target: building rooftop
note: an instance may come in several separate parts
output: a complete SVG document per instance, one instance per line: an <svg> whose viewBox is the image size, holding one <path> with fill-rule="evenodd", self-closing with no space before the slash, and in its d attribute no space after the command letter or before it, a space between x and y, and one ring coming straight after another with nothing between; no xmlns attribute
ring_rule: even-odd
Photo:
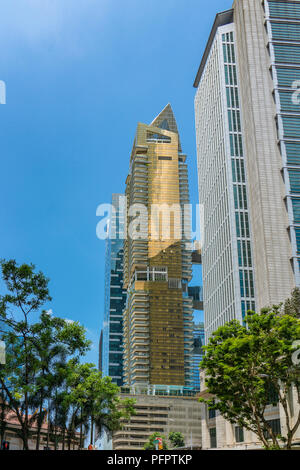
<svg viewBox="0 0 300 470"><path fill-rule="evenodd" d="M175 117L171 106L169 102L165 107L155 119L151 122L150 126L152 126L173 132L174 132L179 135L178 129ZM179 138L179 152L182 152L182 149L180 141L180 136Z"/></svg>
<svg viewBox="0 0 300 470"><path fill-rule="evenodd" d="M213 43L216 32L219 27L233 22L233 16L234 10L230 9L223 12L218 13L216 16L210 35L203 55L193 86L197 88L200 82L206 63L208 57L210 52L211 47Z"/></svg>

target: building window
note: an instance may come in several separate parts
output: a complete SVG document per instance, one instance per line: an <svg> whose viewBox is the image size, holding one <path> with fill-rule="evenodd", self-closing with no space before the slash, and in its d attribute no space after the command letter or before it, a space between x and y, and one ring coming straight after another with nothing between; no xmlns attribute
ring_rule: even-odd
<svg viewBox="0 0 300 470"><path fill-rule="evenodd" d="M268 405L270 405L277 406L279 401L279 397L278 393L273 384L270 384L268 390Z"/></svg>
<svg viewBox="0 0 300 470"><path fill-rule="evenodd" d="M171 143L171 138L168 136L167 136L160 134L151 132L147 132L147 142L150 143L152 142L157 143Z"/></svg>
<svg viewBox="0 0 300 470"><path fill-rule="evenodd" d="M244 431L242 427L238 426L236 427L235 428L235 439L237 443L245 442L244 441Z"/></svg>
<svg viewBox="0 0 300 470"><path fill-rule="evenodd" d="M271 428L274 434L277 436L281 434L281 428L280 419L275 419L267 421L268 424ZM264 431L264 435L266 439L271 439L271 437L268 431Z"/></svg>
<svg viewBox="0 0 300 470"><path fill-rule="evenodd" d="M209 409L208 412L208 417L209 419L213 419L216 418L216 410L214 409Z"/></svg>
<svg viewBox="0 0 300 470"><path fill-rule="evenodd" d="M209 429L210 439L210 448L217 448L217 439L216 428L214 427L215 428L211 428Z"/></svg>
<svg viewBox="0 0 300 470"><path fill-rule="evenodd" d="M172 289L181 289L182 286L181 281L180 279L170 278L169 281L169 288Z"/></svg>

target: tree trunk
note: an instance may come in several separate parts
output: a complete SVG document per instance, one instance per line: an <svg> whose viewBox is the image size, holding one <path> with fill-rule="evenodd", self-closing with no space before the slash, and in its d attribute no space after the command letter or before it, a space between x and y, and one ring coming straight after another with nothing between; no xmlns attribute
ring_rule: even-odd
<svg viewBox="0 0 300 470"><path fill-rule="evenodd" d="M83 431L83 426L81 421L80 427L80 434L79 447L79 451L82 447L82 443ZM82 421L82 412L81 414L81 419Z"/></svg>
<svg viewBox="0 0 300 470"><path fill-rule="evenodd" d="M36 446L36 450L39 450L40 444L41 429L43 420L42 413L43 413L42 402L41 400L39 414L37 422L38 427L37 432Z"/></svg>
<svg viewBox="0 0 300 470"><path fill-rule="evenodd" d="M1 445L4 440L5 433L6 427L6 423L5 419L6 417L5 402L3 390L2 388L1 393L1 406L0 425L0 443Z"/></svg>
<svg viewBox="0 0 300 470"><path fill-rule="evenodd" d="M65 448L65 426L63 430L63 434L62 449L64 452Z"/></svg>
<svg viewBox="0 0 300 470"><path fill-rule="evenodd" d="M288 435L287 439L286 448L287 450L291 450L292 449L292 445L291 447L293 437L292 433L289 432Z"/></svg>
<svg viewBox="0 0 300 470"><path fill-rule="evenodd" d="M72 450L71 449L71 442L72 438L71 435L71 431L69 428L68 433L68 451Z"/></svg>
<svg viewBox="0 0 300 470"><path fill-rule="evenodd" d="M57 435L56 425L54 428L54 450L56 451L58 446Z"/></svg>
<svg viewBox="0 0 300 470"><path fill-rule="evenodd" d="M49 447L50 430L50 404L48 399L48 409L46 417L47 415L47 450Z"/></svg>
<svg viewBox="0 0 300 470"><path fill-rule="evenodd" d="M57 391L56 389L55 396L55 405L54 414L55 412L54 419L54 428L55 444L55 450L57 450L57 443L58 445L57 438Z"/></svg>
<svg viewBox="0 0 300 470"><path fill-rule="evenodd" d="M29 424L28 420L29 410L29 403L28 392L26 391L24 397L25 405L25 409L24 430L24 444L25 450L28 450L28 444ZM25 384L27 388L29 384L29 374L28 355L27 338L25 334L24 336L24 340L25 360ZM26 329L27 327L27 317L26 319Z"/></svg>
<svg viewBox="0 0 300 470"><path fill-rule="evenodd" d="M24 426L22 434L23 446L23 450L29 450L28 441L28 427Z"/></svg>
<svg viewBox="0 0 300 470"><path fill-rule="evenodd" d="M93 416L91 416L91 425L90 440L90 444L93 445L94 435L94 427Z"/></svg>

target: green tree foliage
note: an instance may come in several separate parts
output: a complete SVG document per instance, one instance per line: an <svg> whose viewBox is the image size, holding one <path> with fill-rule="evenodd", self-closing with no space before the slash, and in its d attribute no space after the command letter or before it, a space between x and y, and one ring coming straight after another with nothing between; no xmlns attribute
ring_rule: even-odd
<svg viewBox="0 0 300 470"><path fill-rule="evenodd" d="M48 281L42 273L36 273L34 265L24 265L18 266L14 260L6 261L2 260L0 264L7 293L0 296L0 322L4 327L0 332L1 339L6 342L6 364L0 371L1 400L0 421L0 434L3 435L6 423L5 418L8 411L14 411L20 425L19 435L23 442L23 447L27 451L32 425L36 425L36 450L40 445L41 429L47 418L48 428L48 445L50 440L54 441L56 449L59 442L71 449L71 444L76 432L80 428L81 446L83 442L83 434L88 430L90 423L95 423L99 429L103 426L112 431L120 428L122 418L129 418L134 412L134 402L130 400L120 400L118 387L107 377L103 378L93 364L80 364L80 359L89 349L90 343L85 336L85 328L78 323L64 320L44 311L38 312L49 299Z"/></svg>
<svg viewBox="0 0 300 470"><path fill-rule="evenodd" d="M299 288L295 288L292 292L291 298L287 299L285 303L284 302L284 306L283 310L284 314L293 316L299 319L300 317L300 290Z"/></svg>
<svg viewBox="0 0 300 470"><path fill-rule="evenodd" d="M174 449L175 448L183 447L185 446L184 437L181 432L170 432L168 437Z"/></svg>
<svg viewBox="0 0 300 470"><path fill-rule="evenodd" d="M211 337L209 343L205 348L206 354L199 367L205 371L207 388L212 397L210 400L199 399L208 404L210 409L218 410L228 421L254 432L266 448L279 448L284 441L287 448L291 447L292 440L300 424L300 410L296 420L293 425L289 403L289 395L294 386L300 407L300 391L299 366L294 364L292 360L292 355L295 350L294 342L300 339L300 323L297 317L295 309L287 315L283 307L279 306L271 309L263 309L259 315L249 311L246 320L246 326L240 325L237 321L233 321L218 329ZM265 416L266 407L273 401L279 401L284 411L287 432L285 436L275 435ZM296 301L292 300L290 305Z"/></svg>
<svg viewBox="0 0 300 470"><path fill-rule="evenodd" d="M134 408L134 400L121 400L119 397L119 387L111 381L110 377L102 377L100 373L93 364L80 364L74 360L70 360L59 372L63 381L53 401L53 409L58 411L60 426L64 431L63 437L67 437L68 448L70 449L71 441L74 437L77 428L83 426L85 430L91 429L90 439L93 444L93 431L95 425L100 433L103 427L107 430L112 432L120 428L122 419L129 419L131 415L135 413ZM56 418L54 412L54 423Z"/></svg>
<svg viewBox="0 0 300 470"><path fill-rule="evenodd" d="M159 432L155 432L150 436L148 440L145 444L144 446L144 450L156 450L156 445L154 441L155 441L157 437L161 438L162 440L163 450L168 450L168 448L167 441L165 436L160 434Z"/></svg>
<svg viewBox="0 0 300 470"><path fill-rule="evenodd" d="M32 424L37 421L38 430L37 449L39 445L41 425L45 418L44 406L51 389L51 384L54 364L58 361L60 362L70 355L82 355L89 349L89 343L85 337L85 329L77 323L70 323L60 318L55 318L43 311L38 321L34 322L31 319L47 301L51 300L48 289L48 281L41 272L35 273L34 265L24 265L18 266L14 260L9 261L1 261L2 274L7 290L7 294L0 296L0 318L6 327L2 337L6 344L6 366L1 370L0 377L1 387L6 395L6 399L9 407L16 415L21 428L20 435L23 441L24 449L28 449L28 441Z"/></svg>

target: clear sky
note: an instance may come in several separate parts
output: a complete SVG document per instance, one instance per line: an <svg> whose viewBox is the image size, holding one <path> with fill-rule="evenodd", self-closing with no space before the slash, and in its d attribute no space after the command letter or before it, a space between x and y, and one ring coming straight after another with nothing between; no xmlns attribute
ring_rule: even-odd
<svg viewBox="0 0 300 470"><path fill-rule="evenodd" d="M194 92L193 83L216 12L231 8L232 0L80 0L0 0L1 12L0 43L0 80L5 81L7 89L7 104L0 106L0 165L0 258L15 258L18 263L32 262L51 279L50 291L54 301L46 307L51 308L55 315L79 321L88 329L88 336L93 342L93 348L86 360L98 363L98 341L104 302L104 242L96 238L96 209L99 204L110 202L112 192L124 192L130 157L137 122L150 123L169 101L176 116L184 152L188 154L192 203L197 201L196 154L194 124Z"/></svg>

